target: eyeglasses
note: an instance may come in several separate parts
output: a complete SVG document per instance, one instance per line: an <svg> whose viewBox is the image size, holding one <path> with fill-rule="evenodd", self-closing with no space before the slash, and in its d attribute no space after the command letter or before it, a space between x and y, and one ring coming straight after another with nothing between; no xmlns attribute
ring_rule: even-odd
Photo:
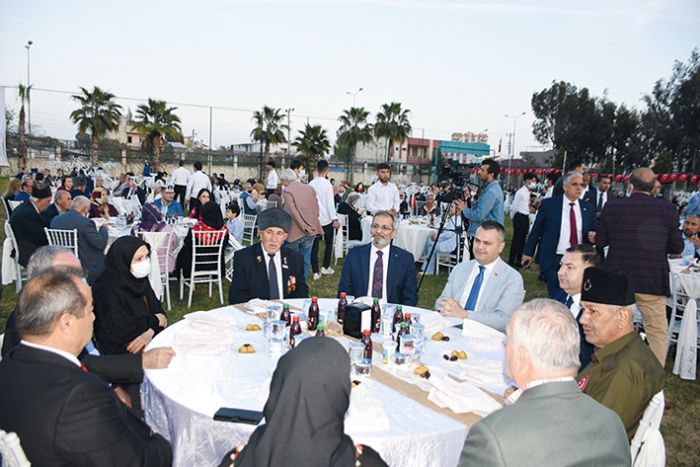
<svg viewBox="0 0 700 467"><path fill-rule="evenodd" d="M393 227L391 226L375 224L372 224L371 227L372 230L380 230L384 232L389 232L393 231Z"/></svg>

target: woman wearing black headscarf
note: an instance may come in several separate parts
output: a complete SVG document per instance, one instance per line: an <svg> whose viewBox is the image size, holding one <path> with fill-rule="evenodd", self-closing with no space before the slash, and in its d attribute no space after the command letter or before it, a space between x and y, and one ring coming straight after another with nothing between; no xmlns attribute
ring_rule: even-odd
<svg viewBox="0 0 700 467"><path fill-rule="evenodd" d="M226 245L228 241L228 231L220 209L219 205L212 201L209 201L200 208L200 219L191 229L191 231L198 232L222 232L221 236L217 237ZM181 270L184 277L189 278L191 274L193 248L192 241L192 235L189 231L183 242L183 246L178 254L176 262L176 274L178 278ZM224 263L225 254L225 249L222 248L220 259L223 271L225 270ZM213 264L201 265L201 270L215 269ZM217 247L211 246L212 254L216 254ZM203 261L211 261L213 258L205 256ZM214 244L218 245L218 241Z"/></svg>
<svg viewBox="0 0 700 467"><path fill-rule="evenodd" d="M103 354L140 353L157 333L167 326L167 319L161 305L152 288L148 278L150 271L150 246L138 237L125 236L116 240L110 248L105 260L105 269L92 287L95 317L94 329L98 347Z"/></svg>
<svg viewBox="0 0 700 467"><path fill-rule="evenodd" d="M227 467L235 463L235 467L298 467L352 467L357 465L368 466L387 466L377 452L366 446L355 446L351 438L344 433L344 418L349 405L351 387L350 374L350 360L344 348L335 340L325 337L314 337L303 341L279 360L270 385L270 393L264 409L265 423L254 431L243 450L236 454L235 449L227 454L219 465Z"/></svg>

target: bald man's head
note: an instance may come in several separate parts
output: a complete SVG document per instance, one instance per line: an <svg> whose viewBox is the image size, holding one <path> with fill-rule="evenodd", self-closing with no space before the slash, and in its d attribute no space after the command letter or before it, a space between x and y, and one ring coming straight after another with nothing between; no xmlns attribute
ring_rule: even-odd
<svg viewBox="0 0 700 467"><path fill-rule="evenodd" d="M633 170L630 176L630 182L632 185L634 191L649 193L651 193L653 189L656 180L656 176L652 170L646 167L636 168L638 169Z"/></svg>

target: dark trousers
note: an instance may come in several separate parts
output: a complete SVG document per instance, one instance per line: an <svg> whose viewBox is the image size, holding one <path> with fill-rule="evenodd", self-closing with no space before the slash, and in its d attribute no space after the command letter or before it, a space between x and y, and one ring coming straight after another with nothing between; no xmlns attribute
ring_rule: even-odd
<svg viewBox="0 0 700 467"><path fill-rule="evenodd" d="M513 233L508 263L515 268L519 268L521 262L529 226L529 216L521 213L516 213L513 219Z"/></svg>
<svg viewBox="0 0 700 467"><path fill-rule="evenodd" d="M331 256L333 251L334 228L332 222L323 227L325 246L323 265L326 269L330 267ZM318 253L321 239L319 235L314 240L311 255L311 264L313 273L319 273Z"/></svg>
<svg viewBox="0 0 700 467"><path fill-rule="evenodd" d="M175 199L179 201L184 211L185 205L185 201L186 191L187 187L183 185L174 185Z"/></svg>

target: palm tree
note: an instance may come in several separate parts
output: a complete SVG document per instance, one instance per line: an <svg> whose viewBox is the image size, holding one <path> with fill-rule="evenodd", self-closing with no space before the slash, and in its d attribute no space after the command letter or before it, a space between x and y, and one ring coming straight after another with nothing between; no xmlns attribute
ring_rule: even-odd
<svg viewBox="0 0 700 467"><path fill-rule="evenodd" d="M160 154L164 145L164 138L179 139L181 138L180 118L174 114L176 107L168 107L166 102L148 98L148 105L141 104L137 107L135 127L142 135L146 137L146 147L150 148L152 152L152 166L155 171L159 170Z"/></svg>
<svg viewBox="0 0 700 467"><path fill-rule="evenodd" d="M254 111L252 119L256 125L251 132L252 139L261 143L261 151L259 164L260 166L260 176L262 179L263 161L262 149L264 148L265 156L269 156L270 148L271 144L276 144L288 142L284 132L288 130L288 125L281 123L284 116L281 109L277 109L264 105L262 111Z"/></svg>
<svg viewBox="0 0 700 467"><path fill-rule="evenodd" d="M411 133L412 129L409 119L410 110L401 108L401 104L397 102L392 102L389 104L383 104L381 111L376 114L376 123L374 129L374 133L377 138L383 137L387 137L387 152L386 159L388 163L392 163L389 154L389 147L398 141L399 146L407 140Z"/></svg>
<svg viewBox="0 0 700 467"><path fill-rule="evenodd" d="M313 172L316 165L317 157L322 156L330 150L330 143L327 136L326 130L319 125L311 125L307 123L303 130L299 131L299 136L295 139L294 144L299 152L305 155L306 163L309 173L309 179L313 179Z"/></svg>
<svg viewBox="0 0 700 467"><path fill-rule="evenodd" d="M69 115L74 124L78 124L79 133L84 136L89 129L91 137L91 163L94 168L98 165L99 158L98 156L100 139L104 137L106 133L118 129L122 107L113 101L114 95L95 86L91 92L81 86L82 95L75 95L71 97L82 105Z"/></svg>
<svg viewBox="0 0 700 467"><path fill-rule="evenodd" d="M362 143L369 143L373 140L372 129L372 125L367 122L369 111L362 107L353 107L344 111L338 120L342 123L337 133L339 144L347 146L350 150L350 160L347 161L346 169L350 171L350 180L352 183L353 175L351 166L356 157L357 144Z"/></svg>
<svg viewBox="0 0 700 467"><path fill-rule="evenodd" d="M26 86L19 83L18 90L19 98L21 102L18 125L19 143L20 167L25 167L27 162L26 159L27 153L27 149L25 133L26 120L24 104L28 99L32 85Z"/></svg>

